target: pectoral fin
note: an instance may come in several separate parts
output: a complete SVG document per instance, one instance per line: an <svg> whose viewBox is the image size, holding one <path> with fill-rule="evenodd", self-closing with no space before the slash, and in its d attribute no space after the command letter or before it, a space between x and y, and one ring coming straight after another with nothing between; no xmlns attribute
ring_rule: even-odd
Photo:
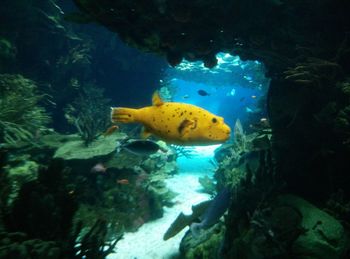
<svg viewBox="0 0 350 259"><path fill-rule="evenodd" d="M180 134L183 135L191 129L192 129L196 128L197 124L197 121L195 120L184 119L180 124L177 129Z"/></svg>
<svg viewBox="0 0 350 259"><path fill-rule="evenodd" d="M141 138L144 139L148 138L152 133L145 127L143 127L140 136L141 134Z"/></svg>

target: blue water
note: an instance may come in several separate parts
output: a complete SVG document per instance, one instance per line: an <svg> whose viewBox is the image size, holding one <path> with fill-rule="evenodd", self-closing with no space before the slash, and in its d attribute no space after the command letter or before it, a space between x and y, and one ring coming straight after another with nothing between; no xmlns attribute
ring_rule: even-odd
<svg viewBox="0 0 350 259"><path fill-rule="evenodd" d="M173 98L174 102L184 102L196 105L208 110L213 113L218 115L224 117L226 123L233 127L236 120L239 119L244 122L250 116L249 108L253 111L257 110L257 100L264 94L261 90L243 87L237 84L233 85L217 85L193 82L175 78L171 81L176 88L176 92ZM202 96L198 94L198 90L203 90L210 94L206 96ZM263 117L265 116L265 111L261 111L256 115ZM253 95L257 98L252 98ZM232 95L233 91L235 95Z"/></svg>

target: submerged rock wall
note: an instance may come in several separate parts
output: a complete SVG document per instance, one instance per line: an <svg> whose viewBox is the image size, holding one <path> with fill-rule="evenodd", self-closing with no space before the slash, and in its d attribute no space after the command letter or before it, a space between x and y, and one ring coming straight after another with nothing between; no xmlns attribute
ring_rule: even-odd
<svg viewBox="0 0 350 259"><path fill-rule="evenodd" d="M338 221L296 197L288 199L294 201L293 206L274 207L272 197L282 191L297 194L323 208L327 207L329 197L340 190L341 198L334 199L338 209L332 206L329 212L338 219L346 219L350 193L347 187L350 183L348 158L350 154L350 108L349 89L350 62L349 19L350 3L346 1L321 0L315 1L266 0L262 1L244 0L218 1L211 0L201 1L118 1L74 0L85 15L117 33L124 42L141 50L155 52L165 57L170 65L175 66L185 59L191 61L202 60L207 68L213 68L217 63L215 55L222 51L237 55L244 60L258 60L265 64L271 83L267 98L268 113L272 131L270 160L274 166L265 171L262 157L257 171L245 169L248 179L238 184L236 198L244 201L234 200L226 220L226 234L219 252L223 258L264 258L274 255L283 257L293 255L301 259L311 255L315 257L341 258L347 255L346 235ZM271 224L277 224L282 219L289 220L284 214L291 216L290 225L283 221L279 225L290 229L271 228ZM311 220L307 213L315 215ZM292 235L287 237L283 231ZM249 213L256 214L249 218Z"/></svg>
<svg viewBox="0 0 350 259"><path fill-rule="evenodd" d="M214 67L216 63L215 55L221 51L239 55L241 59L259 60L266 65L268 75L272 79L267 101L271 125L274 134L272 143L279 173L284 177L291 190L312 199L320 198L325 199L339 188L344 188L350 183L346 173L350 169L346 159L350 151L350 126L348 118L350 104L348 86L348 77L350 73L350 48L349 37L350 21L347 17L350 7L349 2L328 0L316 1L245 1L241 0L221 1L208 0L204 1L116 1L74 0L84 16L88 16L90 21L96 21L117 33L124 42L141 50L154 52L164 56L172 66L176 66L184 58L190 61L202 60L207 67ZM314 189L308 187L312 185Z"/></svg>

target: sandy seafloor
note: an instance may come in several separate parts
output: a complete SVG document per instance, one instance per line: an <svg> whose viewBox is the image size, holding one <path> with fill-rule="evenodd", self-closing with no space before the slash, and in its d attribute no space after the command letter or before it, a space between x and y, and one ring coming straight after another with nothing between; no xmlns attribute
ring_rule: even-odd
<svg viewBox="0 0 350 259"><path fill-rule="evenodd" d="M206 152L201 152L201 156L196 156L191 159L182 158L178 159L179 174L167 180L167 186L179 194L173 199L176 203L173 207L169 208L165 207L163 217L154 221L146 223L137 230L139 231L132 233L125 233L123 239L118 242L114 253L109 255L107 259L165 259L176 258L179 253L179 245L182 238L188 229L188 227L174 237L166 241L163 241L163 236L165 232L181 211L188 215L191 211L191 206L210 198L208 194L201 192L202 189L197 179L206 175L213 177L214 166L209 162L212 158L212 149Z"/></svg>

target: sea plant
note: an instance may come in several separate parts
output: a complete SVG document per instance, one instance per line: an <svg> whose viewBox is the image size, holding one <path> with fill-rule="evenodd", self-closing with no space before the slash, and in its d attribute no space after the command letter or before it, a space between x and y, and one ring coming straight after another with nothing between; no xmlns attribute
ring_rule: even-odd
<svg viewBox="0 0 350 259"><path fill-rule="evenodd" d="M108 127L109 123L109 118L110 100L103 96L103 89L97 87L92 85L85 85L81 90L80 95L70 104L65 108L65 116L68 122L76 127L78 133L81 137L85 144L88 145L100 135Z"/></svg>
<svg viewBox="0 0 350 259"><path fill-rule="evenodd" d="M190 159L198 155L194 148L192 147L187 147L176 145L171 145L171 149L175 152L178 157L184 157L188 159Z"/></svg>
<svg viewBox="0 0 350 259"><path fill-rule="evenodd" d="M39 93L37 86L35 82L20 75L0 74L0 141L12 146L18 145L19 142L34 143L37 136L42 131L47 130L47 126L51 119L43 106L40 106L40 101L48 95Z"/></svg>

